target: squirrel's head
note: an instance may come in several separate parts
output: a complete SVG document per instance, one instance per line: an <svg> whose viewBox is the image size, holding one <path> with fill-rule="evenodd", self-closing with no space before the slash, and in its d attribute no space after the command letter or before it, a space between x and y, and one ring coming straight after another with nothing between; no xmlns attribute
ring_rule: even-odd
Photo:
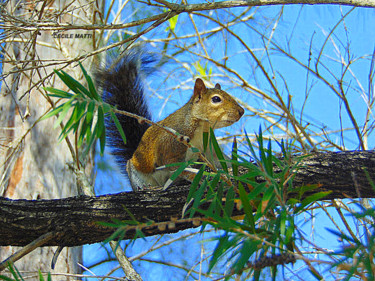
<svg viewBox="0 0 375 281"><path fill-rule="evenodd" d="M211 127L215 129L225 127L230 125L236 122L241 118L244 113L244 110L229 94L222 90L220 84L216 84L214 88L206 88L206 87L202 79L198 78L197 77L194 88L194 93L189 102L192 104L192 116L201 120L208 121Z"/></svg>

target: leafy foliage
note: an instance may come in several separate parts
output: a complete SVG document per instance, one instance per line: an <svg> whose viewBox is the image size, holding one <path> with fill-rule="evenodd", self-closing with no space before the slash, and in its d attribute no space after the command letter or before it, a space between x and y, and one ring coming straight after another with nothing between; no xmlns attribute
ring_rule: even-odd
<svg viewBox="0 0 375 281"><path fill-rule="evenodd" d="M375 255L375 210L374 206L369 206L361 200L361 203L355 203L355 206L349 214L355 221L362 222L360 229L361 235L357 237L352 235L343 233L331 228L327 228L332 234L342 241L342 245L340 249L332 253L331 256L337 258L337 262L331 265L333 268L340 272L346 272L344 280L349 280L353 277L359 278L362 280L375 280ZM371 178L367 177L370 183L375 191L375 185Z"/></svg>
<svg viewBox="0 0 375 281"><path fill-rule="evenodd" d="M260 130L257 139L258 152L247 137L249 153L248 160L238 154L236 141L234 142L231 160L226 159L219 146L211 130L209 144L209 150L217 155L223 169L213 173L204 172L205 166L201 168L192 184L188 199L189 207L185 214L192 217L197 211L205 216L205 225L210 225L218 230L223 230L220 235L211 239L216 242L216 247L211 258L208 269L210 271L224 259L230 263L230 275L249 269L254 272L254 279L259 280L261 267L253 265L256 261L263 258L287 256L293 253L295 241L299 236L294 220L297 214L305 211L316 200L320 200L330 192L321 192L306 196L304 191L316 189L314 186L297 188L293 186L293 175L298 170L301 157L292 157L291 150L291 144L282 141L278 144L282 153L282 161L274 155L270 139L267 146ZM277 271L276 266L283 263L278 260L271 271L274 279ZM246 174L239 175L238 170L243 167L249 170ZM229 178L233 184L229 187L223 179L224 177ZM233 174L229 173L228 165L233 167ZM234 216L239 211L244 214L239 217ZM291 194L295 198L297 193L299 199L292 199Z"/></svg>
<svg viewBox="0 0 375 281"><path fill-rule="evenodd" d="M8 269L11 274L13 278L4 275L0 275L0 280L9 281L23 281L25 280L22 276L20 272L18 270L13 264L9 263L8 268ZM39 270L38 277L39 277L38 280L41 281L45 281L45 278L44 278L42 273ZM48 272L47 279L47 281L52 281L52 278L50 272Z"/></svg>
<svg viewBox="0 0 375 281"><path fill-rule="evenodd" d="M125 143L126 141L125 135L111 105L105 103L97 92L93 81L80 62L79 64L88 86L87 88L67 73L61 70L55 72L73 94L66 91L50 87L44 89L50 92L49 96L67 100L44 116L41 120L44 120L53 116L58 116L54 126L56 127L61 124L66 116L70 113L68 121L64 124L61 132L59 136L60 140L66 138L70 132L77 134L77 147L81 146L86 139L87 148L84 153L85 156L93 144L95 139L99 139L100 143L100 150L103 155L106 141L105 116L108 115L112 118ZM96 123L94 124L96 118Z"/></svg>

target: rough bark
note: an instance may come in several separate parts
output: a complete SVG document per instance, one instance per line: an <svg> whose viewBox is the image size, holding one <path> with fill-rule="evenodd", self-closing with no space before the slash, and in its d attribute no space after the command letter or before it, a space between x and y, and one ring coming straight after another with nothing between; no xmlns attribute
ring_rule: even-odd
<svg viewBox="0 0 375 281"><path fill-rule="evenodd" d="M77 186L74 174L67 164L72 162L72 149L68 147L67 142L59 142L58 138L61 128L53 129L54 118L40 122L36 121L53 105L48 100L42 87L51 86L62 89L66 89L59 80L53 74L53 69L63 66L59 62L85 54L93 49L92 31L76 31L71 34L90 34L90 38L76 39L57 38L54 34L55 30L14 31L18 27L37 22L54 22L87 23L93 20L94 5L84 1L79 2L86 8L78 8L69 1L8 1L2 5L0 17L4 23L2 35L8 39L4 45L3 76L0 100L0 195L14 199L60 198L77 195ZM50 263L55 250L46 247L34 252L26 259L15 264L20 271L50 271ZM61 253L60 262L56 267L56 272L64 272L73 273L81 271L76 261L81 260L81 248L76 248L66 249ZM19 249L9 246L0 248L0 260L4 259ZM64 69L78 80L82 79L80 72L74 64ZM85 172L90 176L93 165L93 158L88 158ZM88 70L90 59L82 62ZM70 5L69 13L63 12L66 5Z"/></svg>
<svg viewBox="0 0 375 281"><path fill-rule="evenodd" d="M54 245L75 246L93 243L105 240L114 232L114 228L103 226L97 222L111 222L115 220L131 220L129 213L133 214L138 221L144 223L150 223L150 225L142 228L143 233L147 236L163 233L170 233L189 228L198 226L200 222L199 218L189 219L180 219L190 186L177 186L165 191L148 191L132 192L96 197L83 196L52 200L12 200L5 198L0 198L0 245L26 245L40 236L48 232L53 232L56 237L47 243L47 245ZM362 152L319 153L310 155L303 160L294 180L295 187L310 184L319 184L319 191L331 189L332 193L325 199L354 198L360 197L375 198L375 192L368 180L364 171L365 168L373 180L375 176L375 151L364 151ZM134 234L134 229L129 229L124 238L132 238ZM241 214L241 210L236 210L237 214Z"/></svg>

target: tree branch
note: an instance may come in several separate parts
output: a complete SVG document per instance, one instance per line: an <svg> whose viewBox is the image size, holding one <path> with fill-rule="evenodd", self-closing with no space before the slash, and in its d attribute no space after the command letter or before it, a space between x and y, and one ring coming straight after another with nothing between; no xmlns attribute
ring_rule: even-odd
<svg viewBox="0 0 375 281"><path fill-rule="evenodd" d="M115 220L131 220L130 213L142 224L138 226L146 236L156 235L162 233L173 233L185 229L200 226L200 217L189 219L180 219L181 215L189 190L189 186L175 186L166 191L157 191L153 190L123 193L96 197L82 196L51 200L11 200L0 196L0 245L24 246L41 236L49 232L57 233L54 238L46 242L45 246L74 246L88 244L103 241L111 235L116 229L99 224L98 222L111 222ZM355 152L323 153L316 153L304 158L294 180L294 186L300 186L310 184L319 184L319 191L331 190L332 192L327 199L352 198L375 198L375 192L368 180L364 171L364 168L374 180L375 170L375 151L357 151ZM124 239L133 238L135 231L135 226L129 228ZM236 214L241 214L241 210L236 210Z"/></svg>
<svg viewBox="0 0 375 281"><path fill-rule="evenodd" d="M250 0L234 0L214 2L198 4L190 4L184 5L172 3L164 0L155 0L155 2L159 3L178 13L187 12L189 13L197 11L209 10L218 9L238 7L259 6L282 5L300 4L317 5L330 4L339 5L343 5L359 7L375 7L375 0Z"/></svg>

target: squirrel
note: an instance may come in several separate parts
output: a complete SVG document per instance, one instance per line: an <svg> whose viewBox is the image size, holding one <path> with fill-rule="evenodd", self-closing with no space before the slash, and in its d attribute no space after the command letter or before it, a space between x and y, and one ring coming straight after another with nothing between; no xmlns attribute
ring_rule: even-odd
<svg viewBox="0 0 375 281"><path fill-rule="evenodd" d="M179 141L160 126L154 125L141 124L138 120L122 115L117 115L126 137L126 145L123 141L120 134L113 123L106 124L109 134L109 144L113 147L117 162L123 167L126 162L126 171L133 190L135 191L151 187L164 186L176 168L168 167L157 169L168 164L198 159L197 153L193 153L186 145ZM188 138L189 143L203 152L203 132L208 132L210 127L214 129L225 127L237 122L244 115L244 110L229 94L222 90L220 84L216 84L214 88L207 88L202 79L196 78L193 94L186 104L158 123L158 124L171 129ZM138 51L128 51L122 58L108 69L97 74L97 81L103 92L104 101L117 107L117 109L133 113L150 120L151 116L145 98L142 81L156 69L150 65L156 60L149 54ZM192 177L183 173L180 177L191 181ZM219 162L215 159L209 159L215 162Z"/></svg>

